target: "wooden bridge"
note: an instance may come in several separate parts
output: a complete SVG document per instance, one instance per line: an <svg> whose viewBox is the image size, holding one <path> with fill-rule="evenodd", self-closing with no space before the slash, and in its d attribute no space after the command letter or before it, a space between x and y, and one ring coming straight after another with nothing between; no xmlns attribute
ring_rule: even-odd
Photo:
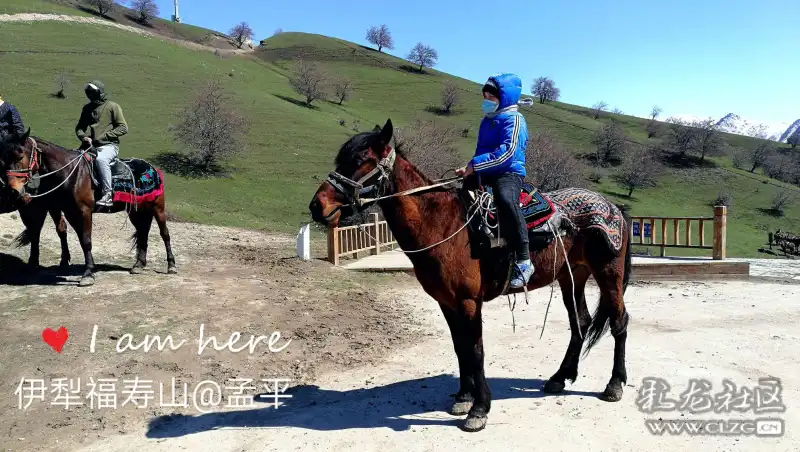
<svg viewBox="0 0 800 452"><path fill-rule="evenodd" d="M632 263L634 276L639 279L677 279L744 278L749 277L749 262L726 259L726 206L717 206L710 217L683 217L633 216L631 222L632 248L659 248L659 257L633 255ZM413 267L405 254L400 249L385 221L377 213L372 215L371 222L359 225L328 229L328 260L335 265L354 271L392 272L400 271L413 273ZM710 250L711 256L699 257L666 257L667 248ZM705 237L710 230L711 238Z"/></svg>

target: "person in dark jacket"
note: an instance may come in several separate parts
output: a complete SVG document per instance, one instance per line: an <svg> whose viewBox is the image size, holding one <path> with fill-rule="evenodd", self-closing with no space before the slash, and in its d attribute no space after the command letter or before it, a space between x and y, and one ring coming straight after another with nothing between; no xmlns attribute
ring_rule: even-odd
<svg viewBox="0 0 800 452"><path fill-rule="evenodd" d="M96 80L86 84L85 93L90 102L83 107L75 132L78 139L86 143L90 143L96 148L98 155L95 161L101 179L103 195L96 203L102 206L113 206L111 162L119 156L119 138L128 132L128 127L121 108L118 104L107 99L105 88L102 82Z"/></svg>
<svg viewBox="0 0 800 452"><path fill-rule="evenodd" d="M483 101L482 108L485 115L480 126L475 155L465 167L457 170L455 174L467 176L478 173L483 184L491 186L503 234L515 254L516 261L510 287L519 288L526 286L534 271L530 256L527 229L520 205L520 194L526 173L525 164L525 155L528 133L525 118L518 110L518 105L522 92L522 81L516 74L500 74L489 78L483 88Z"/></svg>
<svg viewBox="0 0 800 452"><path fill-rule="evenodd" d="M14 105L4 101L1 92L0 95L0 141L4 140L11 136L23 136L25 133L25 128L20 113Z"/></svg>

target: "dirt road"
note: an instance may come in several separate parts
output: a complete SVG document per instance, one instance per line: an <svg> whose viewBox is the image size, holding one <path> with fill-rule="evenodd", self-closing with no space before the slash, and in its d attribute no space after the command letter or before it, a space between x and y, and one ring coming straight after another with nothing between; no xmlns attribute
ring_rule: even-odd
<svg viewBox="0 0 800 452"><path fill-rule="evenodd" d="M409 276L397 275L385 280L362 274L344 275L322 263L302 263L291 259L293 242L274 238L270 245L258 245L269 235L187 225L174 225L181 275L134 277L121 272L106 273L86 295L71 286L4 287L14 298L3 303L2 327L12 342L3 342L0 359L15 365L1 374L4 412L12 413L0 422L0 442L9 450L150 451L370 450L429 451L464 446L472 450L657 450L666 451L701 450L798 451L800 365L795 345L800 338L800 285L761 282L679 283L635 283L626 296L631 319L627 353L629 381L622 401L611 405L596 398L610 376L613 340L607 335L581 364L579 379L561 396L544 396L539 387L560 363L568 341L566 313L556 290L542 341L538 339L550 290L534 292L529 306L520 300L515 308L516 332L512 331L510 310L502 299L485 306L486 368L494 399L487 430L469 435L456 427L461 420L443 412L457 387L457 365L444 321L433 302ZM277 409L261 399L248 408L211 408L203 415L194 409L142 408L66 410L35 401L28 410L18 410L13 392L20 377L147 376L163 380L175 375L193 385L200 379L279 377L288 372L300 382ZM636 405L644 377L663 378L672 388L666 396L679 401L693 379L708 379L712 396L721 394L724 379L753 390L763 376L781 378L780 401L789 408L783 413L739 413L641 412ZM262 335L278 329L295 339L286 349L290 354L204 353L200 359L191 336L203 320L217 332L244 331ZM645 419L749 419L774 417L783 421L784 436L650 434ZM162 334L166 331L189 339L189 351L114 354L112 338L125 332ZM64 315L76 326L76 346L58 355L40 341L42 325L57 326ZM91 355L86 351L93 323L99 323L106 353ZM122 240L98 246L109 255L102 262L129 262L133 256L112 253L122 249ZM340 285L321 292L323 279ZM596 300L597 289L590 285L588 297ZM745 424L727 424L727 429L742 430ZM153 242L150 249L158 253L160 242ZM747 402L755 407L755 392Z"/></svg>

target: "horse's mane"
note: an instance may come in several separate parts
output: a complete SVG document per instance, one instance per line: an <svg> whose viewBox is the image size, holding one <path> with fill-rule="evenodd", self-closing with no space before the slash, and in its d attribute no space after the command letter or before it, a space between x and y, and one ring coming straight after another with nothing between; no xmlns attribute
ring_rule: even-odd
<svg viewBox="0 0 800 452"><path fill-rule="evenodd" d="M348 162L354 161L358 162L363 160L369 148L377 148L380 144L380 131L375 130L370 132L362 132L355 135L342 145L335 158L334 164L339 165ZM408 159L402 144L394 143L395 152L404 159Z"/></svg>

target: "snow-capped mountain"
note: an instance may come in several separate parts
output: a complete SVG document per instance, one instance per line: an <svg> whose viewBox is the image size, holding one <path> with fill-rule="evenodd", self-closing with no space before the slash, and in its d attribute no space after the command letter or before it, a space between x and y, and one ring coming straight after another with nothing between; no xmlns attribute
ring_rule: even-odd
<svg viewBox="0 0 800 452"><path fill-rule="evenodd" d="M774 141L785 142L796 130L800 129L800 118L793 123L785 122L767 124L750 120L733 113L728 113L715 122L718 129L723 132L742 135L768 139ZM690 121L708 119L693 115L674 115L674 117Z"/></svg>
<svg viewBox="0 0 800 452"><path fill-rule="evenodd" d="M800 119L798 119L788 127L784 133L779 137L778 141L785 143L792 135L796 133L800 133Z"/></svg>

